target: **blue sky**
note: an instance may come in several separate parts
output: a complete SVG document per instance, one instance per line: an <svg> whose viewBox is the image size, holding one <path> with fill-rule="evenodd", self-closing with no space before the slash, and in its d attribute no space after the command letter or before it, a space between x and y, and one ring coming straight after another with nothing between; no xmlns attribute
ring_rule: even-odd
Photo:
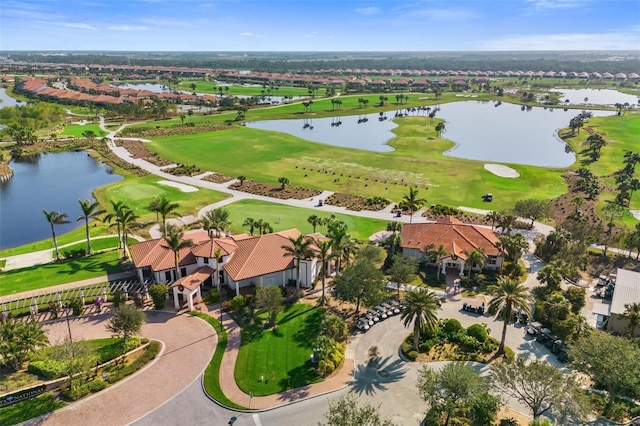
<svg viewBox="0 0 640 426"><path fill-rule="evenodd" d="M414 1L322 0L67 0L3 0L0 4L0 50L136 50L169 51L386 51L513 50L640 50L640 0L421 0Z"/></svg>

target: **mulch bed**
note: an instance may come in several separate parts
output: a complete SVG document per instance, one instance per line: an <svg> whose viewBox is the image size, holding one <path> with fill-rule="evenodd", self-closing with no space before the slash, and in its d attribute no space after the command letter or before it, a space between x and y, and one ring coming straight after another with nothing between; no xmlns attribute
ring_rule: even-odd
<svg viewBox="0 0 640 426"><path fill-rule="evenodd" d="M148 149L143 142L137 141L133 141L117 140L116 142L118 146L122 146L128 150L131 154L133 158L141 158L153 164L161 167L173 164L173 162L169 160L165 159L154 153L149 150Z"/></svg>
<svg viewBox="0 0 640 426"><path fill-rule="evenodd" d="M367 210L378 211L388 207L388 202L374 202L373 199L366 197L341 193L335 193L324 200L326 204L345 207L349 210L356 211Z"/></svg>
<svg viewBox="0 0 640 426"><path fill-rule="evenodd" d="M261 195L281 199L304 199L314 197L322 193L320 190L291 186L285 186L284 190L280 184L274 184L258 182L249 180L245 180L242 185L238 182L229 186L229 188L257 195Z"/></svg>
<svg viewBox="0 0 640 426"><path fill-rule="evenodd" d="M165 172L175 176L194 176L203 173L203 171L194 165L189 165L179 164L175 167L167 168L163 170Z"/></svg>
<svg viewBox="0 0 640 426"><path fill-rule="evenodd" d="M225 183L233 179L233 178L216 173L212 173L203 177L202 180L217 183Z"/></svg>

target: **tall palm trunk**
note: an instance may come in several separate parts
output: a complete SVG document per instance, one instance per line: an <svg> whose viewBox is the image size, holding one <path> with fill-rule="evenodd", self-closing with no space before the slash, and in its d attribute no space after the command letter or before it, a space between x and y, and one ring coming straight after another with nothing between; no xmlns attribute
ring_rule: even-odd
<svg viewBox="0 0 640 426"><path fill-rule="evenodd" d="M93 253L92 252L89 229L88 218L85 221L85 231L87 243L87 255L91 255Z"/></svg>
<svg viewBox="0 0 640 426"><path fill-rule="evenodd" d="M498 355L503 354L504 352L505 343L507 330L508 323L508 319L504 317L503 322L503 328L501 337L501 341L498 350Z"/></svg>
<svg viewBox="0 0 640 426"><path fill-rule="evenodd" d="M299 293L300 290L300 262L301 258L297 258L296 261L296 288Z"/></svg>
<svg viewBox="0 0 640 426"><path fill-rule="evenodd" d="M321 298L320 305L324 305L325 303L325 287L326 283L327 267L327 262L328 261L324 260L322 266L322 294Z"/></svg>
<svg viewBox="0 0 640 426"><path fill-rule="evenodd" d="M420 330L421 326L420 321L415 320L414 323L414 337L413 335L414 350L417 351L419 350L419 344Z"/></svg>
<svg viewBox="0 0 640 426"><path fill-rule="evenodd" d="M51 227L52 236L54 247L54 251L56 256L56 260L60 260L59 252L57 242L56 236L53 223L52 222Z"/></svg>

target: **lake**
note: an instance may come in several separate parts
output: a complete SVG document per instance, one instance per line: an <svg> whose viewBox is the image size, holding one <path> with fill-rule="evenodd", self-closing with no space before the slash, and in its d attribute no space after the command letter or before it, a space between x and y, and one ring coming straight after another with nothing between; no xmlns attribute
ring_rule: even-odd
<svg viewBox="0 0 640 426"><path fill-rule="evenodd" d="M616 90L610 89L550 89L550 92L562 93L561 103L567 103L570 105L582 105L586 104L597 105L614 105L618 103L622 104L627 103L631 105L638 105L639 101L638 96L622 93ZM588 98L587 102L585 102L585 98ZM565 102L567 100L570 102Z"/></svg>
<svg viewBox="0 0 640 426"><path fill-rule="evenodd" d="M0 88L0 108L9 107L13 107L19 104L19 102L15 99L6 94L6 90L8 90L4 88Z"/></svg>
<svg viewBox="0 0 640 426"><path fill-rule="evenodd" d="M97 161L84 152L66 152L53 154L42 154L11 162L15 175L7 182L0 184L0 249L14 247L51 237L50 226L41 210L56 211L68 214L70 223L56 226L56 236L83 226L83 222L75 222L82 212L78 203L79 199L93 199L92 192L95 188L121 180L121 176L113 174L110 167Z"/></svg>
<svg viewBox="0 0 640 426"><path fill-rule="evenodd" d="M570 119L579 114L579 110L564 110L560 108L531 108L523 110L520 105L485 101L463 101L440 105L436 117L445 120L446 129L442 136L456 143L455 147L444 154L448 156L476 160L553 167L567 167L575 162L575 153L565 152L565 145L557 135L557 130L568 126ZM382 115L388 119L380 120L379 114L325 118L282 120L269 120L245 123L247 127L282 132L315 142L337 146L381 152L392 151L392 147L386 144L396 135L391 131L398 125L393 122L397 112L391 111ZM592 111L594 116L615 115L613 111ZM408 114L424 116L425 125L429 125L426 111Z"/></svg>

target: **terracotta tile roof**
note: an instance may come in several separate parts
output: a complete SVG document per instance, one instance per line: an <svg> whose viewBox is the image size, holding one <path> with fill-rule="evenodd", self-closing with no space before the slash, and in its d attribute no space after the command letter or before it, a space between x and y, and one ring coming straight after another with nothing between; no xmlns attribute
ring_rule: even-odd
<svg viewBox="0 0 640 426"><path fill-rule="evenodd" d="M467 256L464 252L468 253L475 249L481 249L485 255L492 255L497 256L501 254L499 250L494 245L499 241L496 235L492 230L474 225L469 224L465 224L452 217L448 217L433 223L405 224L402 229L402 247L423 250L425 246L432 244L437 249L441 244L449 254L454 254L461 258L466 260Z"/></svg>
<svg viewBox="0 0 640 426"><path fill-rule="evenodd" d="M236 240L238 248L229 262L224 265L224 269L234 281L238 281L289 269L294 268L294 258L287 255L282 246L291 246L291 242L288 237L296 238L302 233L296 229L292 229L284 231L253 237L244 238ZM311 248L317 251L317 245L313 244Z"/></svg>
<svg viewBox="0 0 640 426"><path fill-rule="evenodd" d="M217 250L220 249L220 253L222 256L226 256L232 253L237 249L237 245L235 241L231 238L227 238L221 239L213 238L215 239L209 239L199 244L192 248L193 254L198 257L215 258Z"/></svg>
<svg viewBox="0 0 640 426"><path fill-rule="evenodd" d="M200 285L214 273L214 269L208 266L202 266L190 274L175 281L170 287L180 286L181 285L192 291L196 289Z"/></svg>
<svg viewBox="0 0 640 426"><path fill-rule="evenodd" d="M154 272L175 268L175 260L173 252L163 238L132 244L129 248L134 264L137 268L150 267ZM190 248L186 247L178 252L178 266L184 266L196 263L196 259ZM206 231L198 230L185 232L183 238L186 240L190 240L196 244L202 242L204 238L209 239Z"/></svg>

